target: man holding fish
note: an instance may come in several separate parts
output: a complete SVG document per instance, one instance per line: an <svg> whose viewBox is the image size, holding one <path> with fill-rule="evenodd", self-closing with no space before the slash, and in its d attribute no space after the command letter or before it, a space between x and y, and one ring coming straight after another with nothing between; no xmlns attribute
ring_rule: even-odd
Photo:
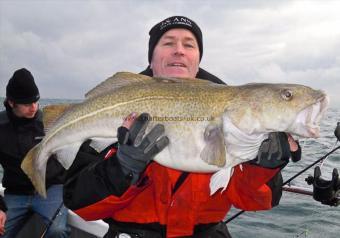
<svg viewBox="0 0 340 238"><path fill-rule="evenodd" d="M68 171L68 179L64 187L64 201L66 206L85 219L90 220L102 219L110 225L106 237L231 237L226 226L222 221L232 205L240 209L253 211L270 209L278 204L281 197L282 178L280 171L288 162L290 157L295 161L300 159L301 151L297 142L288 134L282 132L278 133L271 133L269 138L261 144L259 154L253 161L244 163L233 168L229 183L226 188L213 192L209 189L213 173L187 172L164 166L151 160L172 144L171 138L164 135L164 126L158 123L152 128L146 128L152 117L146 113L139 115L132 113L124 121L122 126L118 130L118 143L107 148L99 154L89 146L90 141L86 141L80 149L74 162ZM220 84L225 84L221 80L199 67L203 52L202 32L195 22L186 17L180 16L175 16L166 19L155 25L150 32L148 59L150 66L140 74L156 77L177 78L199 78ZM213 128L205 132L204 137L208 144L213 144L220 135L220 131ZM213 146L208 152L215 153L220 149ZM289 92L284 97L290 97Z"/></svg>

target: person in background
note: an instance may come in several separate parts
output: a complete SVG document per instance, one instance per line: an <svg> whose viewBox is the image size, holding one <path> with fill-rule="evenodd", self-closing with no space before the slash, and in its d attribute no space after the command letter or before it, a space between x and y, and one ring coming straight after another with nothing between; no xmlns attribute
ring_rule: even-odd
<svg viewBox="0 0 340 238"><path fill-rule="evenodd" d="M109 224L109 229L105 237L141 237L145 238L172 237L231 237L226 226L222 221L232 205L241 209L254 211L270 209L278 204L282 193L282 177L280 171L288 162L291 156L294 160L300 159L301 151L297 142L293 140L287 141L290 136L283 133L276 133L269 139L262 143L276 146L260 146L261 157L242 164L243 170L237 165L226 190L217 192L210 197L209 183L212 174L189 173L169 168L152 161L153 157L168 145L168 138L163 136L164 126L157 124L148 134L143 135L151 116L146 113L139 115L131 113L118 130L118 143L111 146L99 154L92 149L87 141L82 145L73 164L67 172L67 179L64 185L64 204L86 220L102 219ZM173 16L162 21L154 26L150 31L148 59L150 64L141 74L162 77L195 78L199 78L222 84L220 79L199 67L203 52L202 32L195 22L184 16ZM279 144L283 152L281 156L275 150ZM135 143L138 138L143 138L141 143ZM278 156L271 158L271 154Z"/></svg>
<svg viewBox="0 0 340 238"><path fill-rule="evenodd" d="M23 159L28 151L38 143L40 142L44 135L44 128L42 120L42 113L39 109L38 101L40 97L39 92L32 75L27 69L23 68L14 72L13 76L9 79L6 89L6 97L4 101L5 110L0 112L0 163L3 168L3 175L2 184L4 188L4 201L7 207L6 215L7 219L2 214L2 220L6 220L4 228L1 237L8 237L13 238L20 231L24 224L33 213L38 214L43 220L45 224L48 224L60 206L61 208L58 214L49 228L45 237L68 237L69 233L69 229L67 226L67 209L64 207L62 197L63 183L65 176L65 169L54 159L49 159L47 167L47 198L45 199L39 196L36 192L30 180L22 170L20 166Z"/></svg>

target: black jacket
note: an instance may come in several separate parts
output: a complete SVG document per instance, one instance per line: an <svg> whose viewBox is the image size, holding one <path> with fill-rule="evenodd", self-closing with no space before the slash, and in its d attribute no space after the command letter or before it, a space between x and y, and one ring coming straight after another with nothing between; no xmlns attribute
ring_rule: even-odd
<svg viewBox="0 0 340 238"><path fill-rule="evenodd" d="M42 119L42 112L39 110L34 118L31 119L19 118L14 115L10 107L6 104L6 110L0 112L0 163L2 166L4 171L2 182L3 187L5 187L5 193L8 193L22 195L34 194L35 190L30 180L20 167L22 161L28 151L38 143L39 143L45 134ZM46 183L47 187L53 184L62 184L65 176L65 170L56 159L49 159L47 166L47 172Z"/></svg>
<svg viewBox="0 0 340 238"><path fill-rule="evenodd" d="M215 83L222 84L227 84L220 79L214 75L208 72L201 68L199 68L199 70L196 76L196 78L202 79L204 80L208 80ZM140 74L150 76L152 77L153 75L153 73L149 65L144 71L140 72Z"/></svg>

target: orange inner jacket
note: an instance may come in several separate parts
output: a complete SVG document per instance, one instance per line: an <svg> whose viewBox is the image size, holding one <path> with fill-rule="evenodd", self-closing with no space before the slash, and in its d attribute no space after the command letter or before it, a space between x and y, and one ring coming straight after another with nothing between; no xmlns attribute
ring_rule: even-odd
<svg viewBox="0 0 340 238"><path fill-rule="evenodd" d="M112 195L96 203L75 211L73 211L86 220L94 220L107 218L111 218L119 222L152 223L156 222L167 226L167 237L189 236L193 234L194 226L198 224L205 224L218 222L224 219L231 206L232 205L240 209L251 211L271 209L272 194L271 190L266 184L280 169L267 169L248 164L243 164L241 170L240 166L236 166L232 177L226 190L221 193L221 189L211 196L209 186L211 175L213 174L191 173L175 193L172 192L175 183L182 172L162 166L157 163L151 163L142 176L147 178L146 183L131 186L120 198Z"/></svg>

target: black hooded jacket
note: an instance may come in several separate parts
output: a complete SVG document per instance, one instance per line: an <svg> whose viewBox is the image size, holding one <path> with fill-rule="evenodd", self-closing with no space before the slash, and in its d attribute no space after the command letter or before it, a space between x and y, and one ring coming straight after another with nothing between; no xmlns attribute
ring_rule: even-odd
<svg viewBox="0 0 340 238"><path fill-rule="evenodd" d="M6 110L0 112L0 163L3 168L3 175L2 184L5 189L5 193L8 193L20 195L27 195L34 194L35 190L30 180L20 167L22 161L29 150L41 141L45 134L42 119L42 113L39 109L34 118L30 119L20 118L16 117L9 106L5 104ZM56 159L49 159L47 166L47 174L46 181L47 187L53 184L62 184L65 176L65 170Z"/></svg>

